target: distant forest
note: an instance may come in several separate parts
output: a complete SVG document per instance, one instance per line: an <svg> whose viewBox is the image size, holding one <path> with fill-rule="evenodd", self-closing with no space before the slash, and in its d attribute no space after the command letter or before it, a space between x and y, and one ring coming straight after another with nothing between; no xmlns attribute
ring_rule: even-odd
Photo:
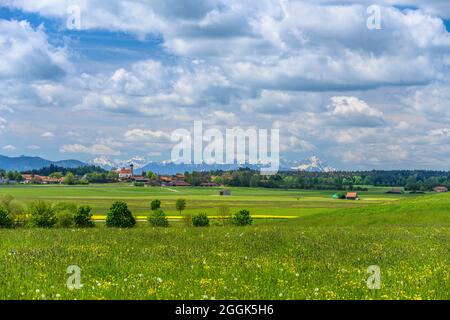
<svg viewBox="0 0 450 320"><path fill-rule="evenodd" d="M243 168L238 170L232 171L185 172L184 180L194 186L199 186L203 183L214 182L220 185L239 187L256 187L290 189L337 190L367 190L367 186L404 187L406 191L430 191L437 186L445 186L450 188L450 171L404 170L397 170L383 171L379 170L365 171L306 172L302 171L283 171L271 176L264 176L257 170ZM69 173L77 177L85 176L88 183L105 183L118 181L118 174L114 172L109 172L97 166L86 166L75 168L65 168L54 165L45 168L23 172L31 174L47 176L57 174L64 176ZM0 176L13 180L21 181L21 176L19 172L6 172L0 169Z"/></svg>
<svg viewBox="0 0 450 320"><path fill-rule="evenodd" d="M83 166L72 168L68 168L60 167L52 164L48 167L42 168L43 169L32 170L24 172L23 173L33 174L37 175L48 176L54 173L62 173L60 174L65 175L69 172L73 173L73 174L78 176L82 176L89 173L107 173L107 171L102 168L98 166Z"/></svg>
<svg viewBox="0 0 450 320"><path fill-rule="evenodd" d="M400 170L384 171L355 171L317 172L291 171L279 172L278 174L270 176L263 176L258 171L246 169L241 169L234 171L225 171L201 172L185 173L185 181L195 186L205 182L211 181L228 186L251 187L280 188L289 189L293 188L322 190L366 190L368 186L404 187L407 191L430 191L437 186L445 186L450 187L450 171L423 171Z"/></svg>

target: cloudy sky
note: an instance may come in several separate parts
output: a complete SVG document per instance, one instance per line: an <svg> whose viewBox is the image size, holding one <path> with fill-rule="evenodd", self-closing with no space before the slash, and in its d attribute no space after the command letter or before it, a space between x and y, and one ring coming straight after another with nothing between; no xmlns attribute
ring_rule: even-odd
<svg viewBox="0 0 450 320"><path fill-rule="evenodd" d="M450 2L446 0L327 1L323 0L290 1L286 0L138 0L134 1L68 0L0 0L0 154L11 156L22 155L37 155L54 160L73 158L98 162L137 157L155 161L168 160L173 144L169 139L173 129L192 128L194 120L202 120L205 127L224 129L239 126L243 128L280 128L281 158L297 161L315 154L334 167L345 169L403 168L450 169ZM367 27L374 21L368 6L379 5L381 29ZM80 10L80 25L71 13Z"/></svg>

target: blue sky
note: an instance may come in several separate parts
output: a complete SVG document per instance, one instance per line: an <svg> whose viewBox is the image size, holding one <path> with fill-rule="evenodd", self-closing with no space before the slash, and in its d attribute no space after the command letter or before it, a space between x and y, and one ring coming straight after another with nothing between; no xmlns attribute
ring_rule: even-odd
<svg viewBox="0 0 450 320"><path fill-rule="evenodd" d="M381 29L369 29L367 8L375 1L311 1L265 0L261 1L207 0L166 1L140 0L131 3L124 1L49 1L0 0L0 155L37 155L54 160L72 158L98 163L119 163L133 158L140 162L169 160L172 145L170 134L178 128L191 129L194 121L203 121L205 127L223 129L235 127L268 129L279 128L282 159L294 161L317 155L331 165L343 169L401 168L450 169L450 121L448 68L450 63L450 5L447 1L389 0L375 2L380 8ZM74 4L81 10L79 29L68 30L69 9Z"/></svg>

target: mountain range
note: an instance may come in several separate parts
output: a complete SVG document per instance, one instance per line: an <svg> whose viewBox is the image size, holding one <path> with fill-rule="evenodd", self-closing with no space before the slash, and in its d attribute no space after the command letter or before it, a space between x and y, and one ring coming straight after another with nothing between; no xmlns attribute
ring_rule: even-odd
<svg viewBox="0 0 450 320"><path fill-rule="evenodd" d="M261 169L261 165L239 164L208 164L204 163L200 164L178 164L170 161L156 162L149 161L139 157L135 157L128 160L115 160L111 161L105 158L98 158L93 161L93 164L100 166L108 170L115 167L127 167L131 164L133 164L137 175L144 171L151 171L160 174L173 175L177 173L190 172L196 171L199 172L219 170L226 171L236 170L240 168L248 168L256 170ZM336 171L333 167L329 166L316 156L313 156L302 161L281 160L279 170L286 171L328 172Z"/></svg>
<svg viewBox="0 0 450 320"><path fill-rule="evenodd" d="M291 167L292 170L302 171L313 172L331 172L336 171L336 169L326 164L320 159L316 156L312 156L302 163L295 166Z"/></svg>
<svg viewBox="0 0 450 320"><path fill-rule="evenodd" d="M84 166L88 165L87 164L78 160L71 159L67 160L53 161L41 158L42 157L31 157L27 156L11 157L0 155L0 168L4 170L11 171L15 170L18 171L25 171L30 170L39 169L50 166L52 164L56 165L60 167L69 168L74 168Z"/></svg>
<svg viewBox="0 0 450 320"><path fill-rule="evenodd" d="M13 170L22 171L32 170L50 166L52 164L62 167L71 168L85 166L90 164L99 166L107 170L114 168L127 167L132 163L135 167L135 171L138 175L143 171L151 171L160 174L172 175L179 173L196 171L200 172L205 171L221 170L225 171L236 170L240 168L248 168L256 170L260 169L261 165L237 164L179 164L168 161L158 162L152 162L140 157L136 157L126 160L109 160L105 158L97 158L88 164L75 159L55 161L47 160L40 157L18 156L20 157L9 157L0 155L0 168L9 171ZM285 171L331 172L336 170L327 165L316 156L313 156L303 161L291 161L283 160L280 164L280 170Z"/></svg>

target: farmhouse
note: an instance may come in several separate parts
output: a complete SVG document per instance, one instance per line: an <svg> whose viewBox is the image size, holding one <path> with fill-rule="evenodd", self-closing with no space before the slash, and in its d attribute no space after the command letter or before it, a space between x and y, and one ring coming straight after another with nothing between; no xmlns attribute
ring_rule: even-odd
<svg viewBox="0 0 450 320"><path fill-rule="evenodd" d="M346 195L346 199L349 200L359 200L358 195L358 193L356 192L348 192Z"/></svg>
<svg viewBox="0 0 450 320"><path fill-rule="evenodd" d="M132 164L131 163L129 168L126 168L124 167L118 170L119 178L119 180L126 180L133 179L134 177L134 165Z"/></svg>
<svg viewBox="0 0 450 320"><path fill-rule="evenodd" d="M39 184L43 183L43 177L39 175L29 174L22 174L23 183L26 184L35 183Z"/></svg>
<svg viewBox="0 0 450 320"><path fill-rule="evenodd" d="M63 182L63 178L56 178L48 177L42 176L44 177L40 177L43 184L62 184Z"/></svg>
<svg viewBox="0 0 450 320"><path fill-rule="evenodd" d="M400 188L392 188L392 189L386 192L386 194L403 194L403 190Z"/></svg>
<svg viewBox="0 0 450 320"><path fill-rule="evenodd" d="M63 178L59 178L44 176L32 174L22 174L22 183L25 184L62 184L64 179Z"/></svg>
<svg viewBox="0 0 450 320"><path fill-rule="evenodd" d="M149 183L150 181L150 179L143 176L134 176L134 181L138 183Z"/></svg>
<svg viewBox="0 0 450 320"><path fill-rule="evenodd" d="M184 174L179 174L181 173L177 174L176 173L175 178L178 180L184 180L185 176Z"/></svg>
<svg viewBox="0 0 450 320"><path fill-rule="evenodd" d="M169 176L160 176L159 179L162 183L168 183L173 181L173 178Z"/></svg>
<svg viewBox="0 0 450 320"><path fill-rule="evenodd" d="M231 194L231 190L227 189L222 189L221 191L220 189L219 195L222 196L230 196Z"/></svg>
<svg viewBox="0 0 450 320"><path fill-rule="evenodd" d="M191 186L192 185L184 181L179 180L175 180L165 184L166 186L183 187Z"/></svg>
<svg viewBox="0 0 450 320"><path fill-rule="evenodd" d="M448 192L448 187L444 186L437 186L433 188L434 191L439 193L443 193Z"/></svg>

